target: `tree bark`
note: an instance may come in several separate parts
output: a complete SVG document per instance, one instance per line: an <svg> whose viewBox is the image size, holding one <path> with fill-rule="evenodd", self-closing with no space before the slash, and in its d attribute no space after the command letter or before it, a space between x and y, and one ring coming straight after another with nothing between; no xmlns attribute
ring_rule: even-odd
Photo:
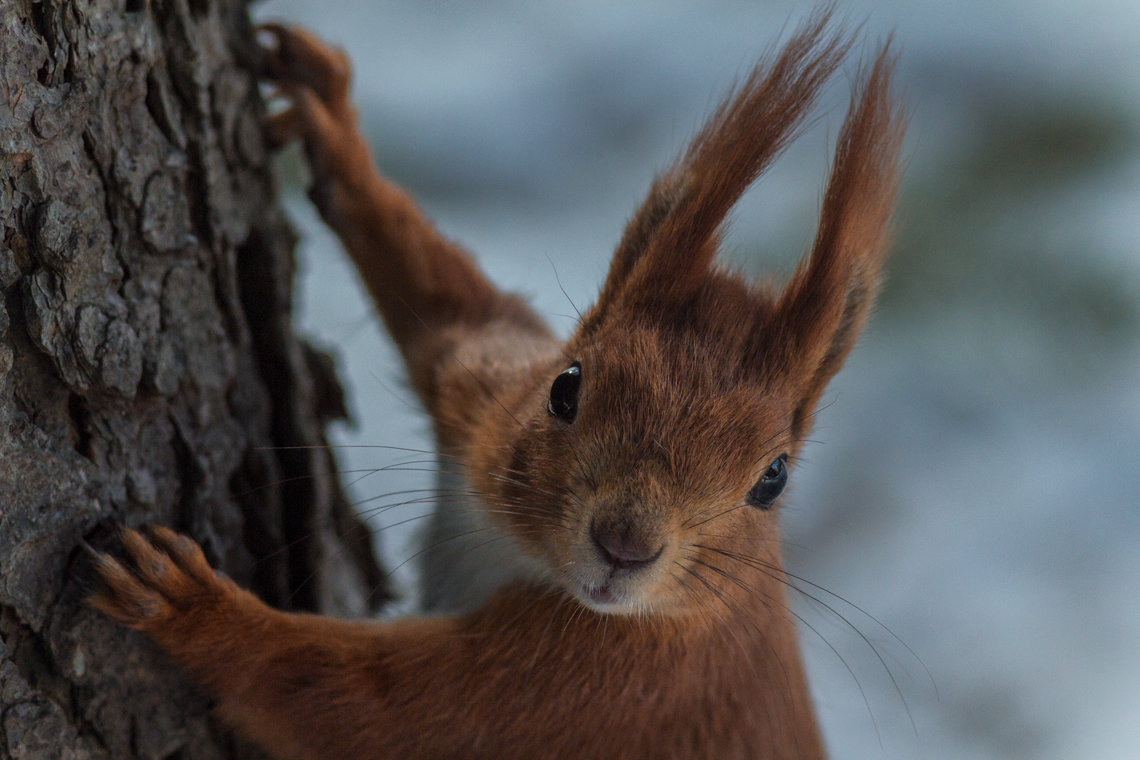
<svg viewBox="0 0 1140 760"><path fill-rule="evenodd" d="M276 606L345 615L363 613L384 597L368 537L339 490L322 432L325 421L344 412L330 359L300 342L291 328L292 234L277 207L260 126L263 109L252 68L257 52L244 2L233 0L1 0L0 10L0 760L60 758L223 758L255 756L208 717L208 704L143 637L116 628L84 606L86 576L80 541L110 545L115 524L163 523L194 536L217 566Z"/></svg>

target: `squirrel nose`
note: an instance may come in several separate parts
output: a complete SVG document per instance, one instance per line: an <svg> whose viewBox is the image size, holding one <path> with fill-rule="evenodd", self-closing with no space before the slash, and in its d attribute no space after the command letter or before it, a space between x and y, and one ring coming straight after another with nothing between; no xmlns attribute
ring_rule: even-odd
<svg viewBox="0 0 1140 760"><path fill-rule="evenodd" d="M623 531L600 528L596 525L591 525L590 534L603 559L614 568L635 570L648 566L657 560L663 552L664 545L652 544L645 540L634 535L628 530Z"/></svg>

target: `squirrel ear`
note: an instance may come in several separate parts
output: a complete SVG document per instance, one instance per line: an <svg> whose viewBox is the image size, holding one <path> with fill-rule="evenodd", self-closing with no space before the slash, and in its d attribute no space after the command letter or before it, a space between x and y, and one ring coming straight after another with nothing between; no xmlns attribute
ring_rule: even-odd
<svg viewBox="0 0 1140 760"><path fill-rule="evenodd" d="M888 223L899 178L899 156L904 122L892 107L889 90L894 59L886 42L868 73L861 76L839 137L816 236L809 258L801 263L776 305L773 315L760 327L756 354L775 364L793 386L799 400L792 424L798 436L806 433L805 426L827 382L839 369L856 340L878 290L880 271L888 243Z"/></svg>
<svg viewBox="0 0 1140 760"><path fill-rule="evenodd" d="M852 44L841 32L826 34L832 10L825 9L814 14L773 61L758 64L747 79L731 93L696 136L681 159L653 182L649 195L629 223L614 256L596 308L586 317L585 324L596 324L616 302L637 310L667 308L691 296L704 282L719 243L721 225L733 205L794 136L795 130Z"/></svg>

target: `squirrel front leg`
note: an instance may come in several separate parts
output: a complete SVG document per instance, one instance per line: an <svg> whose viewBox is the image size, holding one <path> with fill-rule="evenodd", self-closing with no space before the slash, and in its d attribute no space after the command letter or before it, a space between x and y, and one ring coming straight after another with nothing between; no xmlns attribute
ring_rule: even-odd
<svg viewBox="0 0 1140 760"><path fill-rule="evenodd" d="M303 143L313 177L310 195L322 216L342 240L407 363L413 385L434 415L439 393L431 376L456 345L491 326L496 336L514 332L522 343L551 340L547 327L521 300L498 291L485 277L467 252L438 233L407 193L378 174L348 98L350 65L342 52L328 47L305 31L271 23L260 28L272 41L265 51L265 73L291 101L291 107L267 119L269 141L279 146L298 138Z"/></svg>
<svg viewBox="0 0 1140 760"><path fill-rule="evenodd" d="M308 614L289 614L272 609L211 569L195 541L158 526L143 534L128 529L120 533L125 560L98 553L94 561L103 586L90 603L121 624L146 633L216 699L222 717L277 758L386 758L408 730L408 709L419 712L421 723L435 709L445 710L446 692L432 696L437 704L417 704L414 692L393 700L391 688L405 678L408 656L448 650L456 628L455 618L425 618L391 623L342 621Z"/></svg>

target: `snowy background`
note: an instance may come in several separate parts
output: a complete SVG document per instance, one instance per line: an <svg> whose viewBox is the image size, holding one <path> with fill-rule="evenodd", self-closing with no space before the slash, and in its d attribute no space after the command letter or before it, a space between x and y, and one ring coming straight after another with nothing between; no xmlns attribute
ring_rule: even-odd
<svg viewBox="0 0 1140 760"><path fill-rule="evenodd" d="M899 88L911 115L898 236L881 309L829 393L784 512L789 570L814 584L797 607L814 629L801 633L826 738L835 758L1140 758L1140 219L1140 4L1133 1L892 1L844 3L870 44L893 30L900 55ZM810 12L807 4L783 2L415 2L270 0L255 7L259 17L299 22L346 49L356 66L354 97L384 172L412 191L446 234L469 247L498 284L528 294L557 328L568 334L574 309L592 301L624 223L657 171L680 149L730 83ZM301 234L300 322L303 331L337 352L357 425L336 430L344 469L388 471L345 477L364 510L394 502L383 493L430 486L431 474L372 444L430 448L427 426L404 385L399 365L334 240L306 206L296 154L282 159L282 179ZM726 257L748 271L787 273L810 239L833 138L842 119L852 67L829 91L817 122L738 208ZM392 566L411 556L410 530L427 506L406 506L370 516Z"/></svg>

